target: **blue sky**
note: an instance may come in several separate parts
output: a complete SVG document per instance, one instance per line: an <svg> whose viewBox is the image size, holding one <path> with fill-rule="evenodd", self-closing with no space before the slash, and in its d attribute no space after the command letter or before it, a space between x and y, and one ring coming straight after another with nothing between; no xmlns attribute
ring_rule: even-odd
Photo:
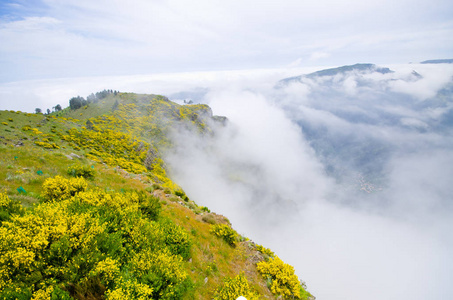
<svg viewBox="0 0 453 300"><path fill-rule="evenodd" d="M417 1L396 0L368 1L358 0L336 1L323 0L319 1L234 1L200 0L196 1L170 0L95 1L89 0L45 0L41 1L3 0L0 5L0 83L33 79L146 74L154 73L263 68L279 68L291 66L342 65L360 62L371 62L381 64L416 62L428 59L453 57L453 3L447 0Z"/></svg>

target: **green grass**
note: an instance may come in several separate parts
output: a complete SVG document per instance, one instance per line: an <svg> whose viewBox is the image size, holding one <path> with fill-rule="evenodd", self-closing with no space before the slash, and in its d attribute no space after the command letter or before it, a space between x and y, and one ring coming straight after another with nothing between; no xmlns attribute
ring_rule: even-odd
<svg viewBox="0 0 453 300"><path fill-rule="evenodd" d="M5 111L0 111L0 192L6 193L12 201L19 201L23 206L32 210L43 201L43 184L45 180L59 175L69 179L73 174L67 170L76 165L83 169L94 170L94 178L87 181L89 190L98 189L108 192L127 193L132 190L147 191L158 197L162 206L160 216L185 230L189 236L192 244L189 253L185 247L180 251L185 258L182 265L193 285L188 290L185 299L212 299L214 292L223 285L224 277L232 278L244 271L252 288L258 292L263 299L274 299L261 275L256 271L256 265L248 259L261 254L249 242L240 240L235 242L235 247L231 247L231 242L215 236L212 232L213 224L219 222L208 214L209 208L200 207L185 195L184 191L167 177L160 154L172 145L167 135L170 128L176 124L191 124L202 134L210 131L205 122L210 115L209 108L203 105L183 106L173 103L161 96L121 93L116 96L112 94L96 103L90 104L77 110L64 109L60 112L47 115ZM73 127L81 132L88 119L102 130L107 129L114 130L143 141L154 147L154 169L137 174L123 170L115 165L103 162L103 157L90 154L93 149L76 143L66 138ZM49 149L34 143L39 142L43 145L53 145L57 146ZM118 101L118 108L112 112L112 106ZM19 193L20 186L27 192ZM120 155L112 151L113 156ZM127 162L129 156L124 156Z"/></svg>

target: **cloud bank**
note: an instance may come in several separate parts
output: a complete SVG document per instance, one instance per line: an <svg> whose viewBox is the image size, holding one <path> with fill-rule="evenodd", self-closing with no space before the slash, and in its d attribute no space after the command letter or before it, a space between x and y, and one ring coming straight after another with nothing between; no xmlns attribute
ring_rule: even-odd
<svg viewBox="0 0 453 300"><path fill-rule="evenodd" d="M318 299L404 299L451 298L453 289L449 283L453 266L453 240L449 232L452 226L453 209L451 180L453 173L449 167L453 162L452 124L449 118L452 112L453 95L451 91L453 70L451 66L435 66L406 65L390 67L396 71L383 74L372 70L344 72L331 76L306 76L276 89L260 89L224 88L213 89L204 97L216 114L229 116L229 125L216 129L214 135L201 137L187 133L175 132L176 151L168 157L173 174L192 199L228 217L239 232L270 248L292 265Z"/></svg>

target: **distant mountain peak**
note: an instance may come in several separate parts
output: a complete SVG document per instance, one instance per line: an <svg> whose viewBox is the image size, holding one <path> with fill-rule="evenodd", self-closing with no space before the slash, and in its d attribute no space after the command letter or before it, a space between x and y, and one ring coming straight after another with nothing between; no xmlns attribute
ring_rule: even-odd
<svg viewBox="0 0 453 300"><path fill-rule="evenodd" d="M347 65L335 68L326 69L318 71L305 75L301 75L287 78L280 80L278 85L284 85L295 81L299 81L303 78L308 78L312 79L327 76L335 76L339 74L344 74L349 72L368 73L376 72L382 74L393 73L393 71L388 68L379 67L374 64L368 63L359 63L352 65Z"/></svg>
<svg viewBox="0 0 453 300"><path fill-rule="evenodd" d="M427 60L420 63L423 64L437 64L446 63L450 64L453 63L453 59L436 59L434 60Z"/></svg>
<svg viewBox="0 0 453 300"><path fill-rule="evenodd" d="M306 75L306 77L312 78L313 77L331 76L335 76L335 75L353 71L366 72L377 72L383 74L390 73L394 72L387 68L383 68L379 67L374 64L366 63L359 63L352 65L348 65L340 67L322 70Z"/></svg>

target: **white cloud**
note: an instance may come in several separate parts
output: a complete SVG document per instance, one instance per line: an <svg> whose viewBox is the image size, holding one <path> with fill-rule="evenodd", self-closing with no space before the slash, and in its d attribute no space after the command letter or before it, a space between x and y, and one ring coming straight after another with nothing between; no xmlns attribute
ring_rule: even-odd
<svg viewBox="0 0 453 300"><path fill-rule="evenodd" d="M442 65L436 66L430 65L412 64L414 65L398 66L403 69L410 67L416 70L424 78L414 81L408 81L399 79L389 82L389 88L394 91L408 94L420 100L424 100L431 97L434 97L438 90L450 81L453 76L453 65Z"/></svg>
<svg viewBox="0 0 453 300"><path fill-rule="evenodd" d="M314 61L329 57L330 55L330 54L323 52L313 52L310 56L310 60Z"/></svg>
<svg viewBox="0 0 453 300"><path fill-rule="evenodd" d="M270 2L246 1L199 1L192 3L181 1L129 1L127 5L120 1L49 1L32 11L29 7L15 9L11 18L5 18L1 21L2 37L0 68L10 70L0 77L3 82L16 80L20 78L65 77L101 75L122 75L155 72L262 67L278 67L302 57L304 66L313 64L322 59L326 64L353 63L359 61L392 61L421 60L448 55L451 51L453 26L443 12L451 10L451 4L443 0L423 1L414 7L409 1L397 1L367 2L352 0L346 2L318 1L301 2L297 1ZM22 31L12 28L22 24ZM412 14L406 13L409 6Z"/></svg>
<svg viewBox="0 0 453 300"><path fill-rule="evenodd" d="M441 88L440 82L451 81L449 67L408 65L392 74L362 74L354 72L341 76L316 80L303 79L302 83L292 83L280 93L243 92L241 88L214 88L209 97L215 114L227 114L231 123L212 138L192 138L189 134L179 135L176 139L185 153L169 158L174 174L190 197L218 212L224 213L233 222L233 226L259 243L269 247L287 262L295 266L298 273L318 299L403 299L450 298L453 293L449 280L453 261L451 254L453 242L449 235L453 206L449 202L453 193L449 180L453 176L447 167L452 163L453 151L450 134L436 128L437 121L428 117L430 109L435 109L438 104L429 102L428 107L418 107L421 97ZM379 180L384 181L368 193L362 192L351 181L355 172L361 172L361 166L353 163L355 159L363 159L367 167L374 164L382 167ZM407 76L414 69L425 78L418 80L418 91L395 93L391 84L397 80L413 80ZM328 164L344 170L347 177L334 180L319 168ZM363 153L373 154L364 160ZM306 135L294 123L299 123ZM316 149L316 156L310 148Z"/></svg>

